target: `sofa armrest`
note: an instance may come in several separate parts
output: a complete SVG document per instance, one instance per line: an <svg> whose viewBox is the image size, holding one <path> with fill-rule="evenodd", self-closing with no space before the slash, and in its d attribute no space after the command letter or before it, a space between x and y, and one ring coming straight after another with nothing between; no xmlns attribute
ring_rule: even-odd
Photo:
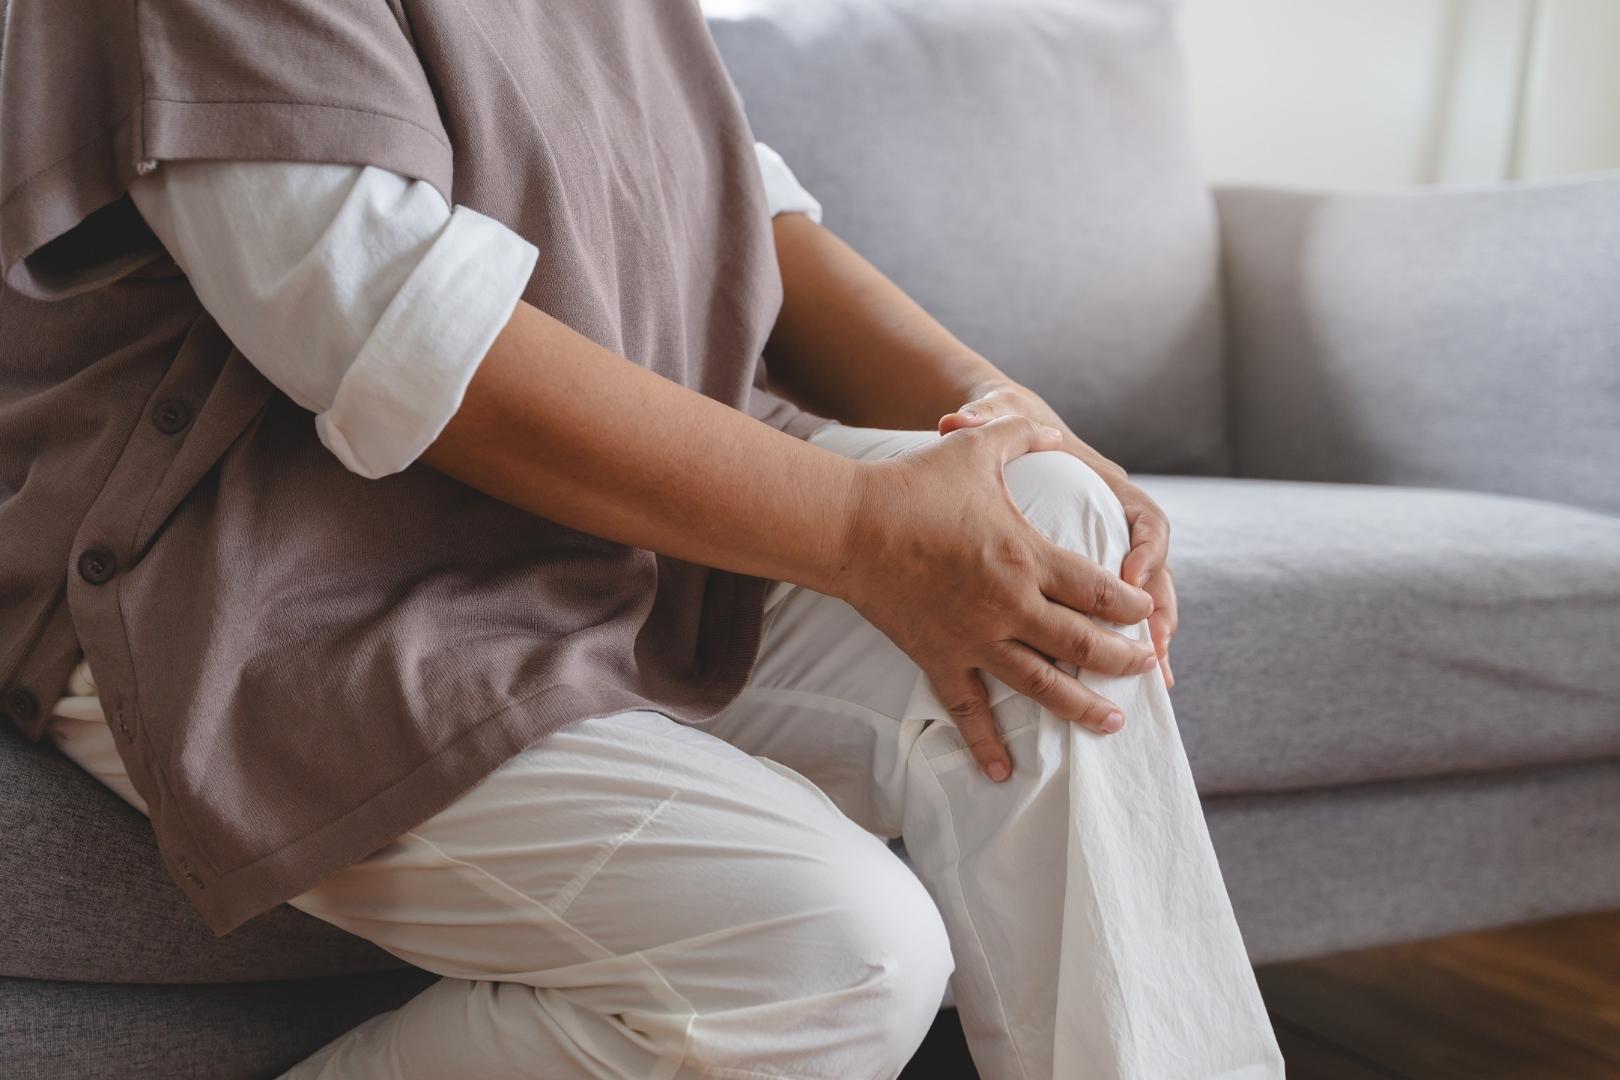
<svg viewBox="0 0 1620 1080"><path fill-rule="evenodd" d="M1620 513L1620 172L1555 182L1395 193L1313 193L1247 188L1218 189L1235 469L1243 476L1451 487L1534 496Z"/></svg>

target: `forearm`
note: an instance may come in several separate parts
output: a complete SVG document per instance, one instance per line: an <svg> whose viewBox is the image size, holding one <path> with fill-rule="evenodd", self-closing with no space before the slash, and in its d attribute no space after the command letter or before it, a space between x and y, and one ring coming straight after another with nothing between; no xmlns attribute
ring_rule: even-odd
<svg viewBox="0 0 1620 1080"><path fill-rule="evenodd" d="M521 303L474 374L460 407L421 460L487 494L582 532L734 572L825 588L838 569L844 529L856 497L860 465L782 433L732 408L662 378L609 351L526 303Z"/></svg>
<svg viewBox="0 0 1620 1080"><path fill-rule="evenodd" d="M965 346L884 275L831 232L801 214L785 214L775 218L774 233L784 289L784 303L767 349L773 383L814 412L858 426L932 429L942 416L1006 378L994 365Z"/></svg>

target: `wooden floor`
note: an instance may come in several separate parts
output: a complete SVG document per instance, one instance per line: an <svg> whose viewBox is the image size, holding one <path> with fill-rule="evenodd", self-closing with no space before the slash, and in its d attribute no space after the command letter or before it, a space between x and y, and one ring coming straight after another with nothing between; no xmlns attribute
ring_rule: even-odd
<svg viewBox="0 0 1620 1080"><path fill-rule="evenodd" d="M1620 1080L1620 912L1346 954L1325 959L1261 968L1259 978L1293 1080ZM970 1080L975 1078L953 1014L945 1013L904 1075L904 1080Z"/></svg>

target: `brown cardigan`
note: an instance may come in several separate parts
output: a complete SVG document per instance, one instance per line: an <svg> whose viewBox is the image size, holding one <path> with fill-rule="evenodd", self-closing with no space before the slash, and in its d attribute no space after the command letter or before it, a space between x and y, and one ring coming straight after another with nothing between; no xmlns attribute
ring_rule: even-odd
<svg viewBox="0 0 1620 1080"><path fill-rule="evenodd" d="M34 740L82 644L135 786L149 805L165 865L218 935L386 844L543 735L588 716L647 707L687 722L713 714L739 690L756 655L763 584L581 534L513 508L420 465L376 481L350 474L317 440L311 416L275 390L237 353L132 210L125 188L133 175L185 157L373 164L432 182L449 199L502 221L541 249L524 298L600 343L669 378L803 437L822 423L764 392L760 356L781 300L768 217L746 122L694 0L553 0L492 4L437 0L285 0L257 5L198 0L8 0L0 65L0 707Z"/></svg>

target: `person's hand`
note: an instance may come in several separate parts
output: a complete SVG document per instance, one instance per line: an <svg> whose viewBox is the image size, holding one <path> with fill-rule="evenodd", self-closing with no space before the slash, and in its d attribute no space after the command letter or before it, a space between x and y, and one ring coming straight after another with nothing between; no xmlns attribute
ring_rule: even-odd
<svg viewBox="0 0 1620 1080"><path fill-rule="evenodd" d="M1017 383L1005 382L984 387L973 395L973 399L939 421L940 434L985 424L998 417L1023 416L1062 431L1062 448L1086 463L1103 478L1123 506L1130 531L1131 549L1118 571L1122 579L1147 591L1156 605L1149 619L1149 630L1167 686L1175 686L1169 656L1170 643L1178 627L1177 603L1172 572L1167 562L1170 527L1165 514L1151 498L1130 480L1124 470L1079 439L1040 396Z"/></svg>
<svg viewBox="0 0 1620 1080"><path fill-rule="evenodd" d="M841 565L827 590L849 602L913 659L930 681L981 768L993 781L1005 780L1012 766L996 727L980 671L990 674L1056 714L1107 735L1125 723L1120 709L1057 665L1059 661L1108 675L1146 674L1159 662L1153 646L1099 626L1089 615L1118 624L1134 624L1149 616L1155 605L1150 594L1123 581L1116 572L1051 542L1024 518L1004 485L1003 464L1027 452L1061 449L1063 433L1023 416L1005 416L961 431L893 458L864 464Z"/></svg>

